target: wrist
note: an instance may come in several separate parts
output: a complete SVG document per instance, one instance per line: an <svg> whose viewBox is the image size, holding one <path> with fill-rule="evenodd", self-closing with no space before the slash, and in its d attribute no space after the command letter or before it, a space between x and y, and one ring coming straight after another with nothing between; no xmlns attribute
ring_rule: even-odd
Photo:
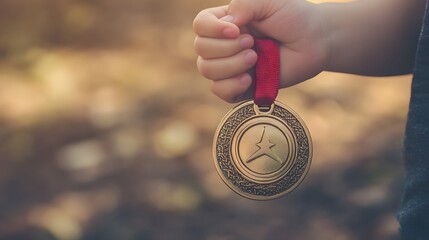
<svg viewBox="0 0 429 240"><path fill-rule="evenodd" d="M322 71L325 71L330 69L332 65L333 47L333 28L332 21L335 20L331 18L330 14L332 14L328 8L326 3L318 4L306 2L307 6L307 11L306 15L310 17L307 26L309 29L310 34L309 36L312 41L312 46L308 46L308 48L312 48L313 53L313 57L318 63L318 67L316 75Z"/></svg>
<svg viewBox="0 0 429 240"><path fill-rule="evenodd" d="M318 21L320 22L322 34L322 45L325 50L325 58L323 62L322 71L332 71L335 69L335 65L334 61L333 56L335 56L334 50L335 42L335 32L334 25L335 18L332 18L332 3L323 3L314 5L315 11L314 11L318 16Z"/></svg>

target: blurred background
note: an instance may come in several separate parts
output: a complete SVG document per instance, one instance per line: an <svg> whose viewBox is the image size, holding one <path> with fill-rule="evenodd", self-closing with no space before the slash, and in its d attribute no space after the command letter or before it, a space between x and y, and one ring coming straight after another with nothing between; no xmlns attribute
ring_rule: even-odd
<svg viewBox="0 0 429 240"><path fill-rule="evenodd" d="M102 240L201 239L205 240L262 239L324 240L398 239L395 211L399 207L404 176L401 159L401 149L409 97L410 76L386 78L368 78L350 75L326 73L304 83L281 91L278 99L298 112L307 124L314 142L313 164L307 177L298 189L281 199L265 202L256 202L239 197L226 187L216 173L212 158L212 137L219 121L232 106L216 98L209 90L209 83L198 74L195 65L196 56L193 50L192 20L201 9L228 3L220 0L165 0L161 1L149 0L0 0L0 240Z"/></svg>

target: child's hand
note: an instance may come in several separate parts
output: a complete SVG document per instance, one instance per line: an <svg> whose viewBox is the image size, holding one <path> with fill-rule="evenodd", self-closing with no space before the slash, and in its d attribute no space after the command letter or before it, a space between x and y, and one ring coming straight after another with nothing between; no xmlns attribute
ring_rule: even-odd
<svg viewBox="0 0 429 240"><path fill-rule="evenodd" d="M236 102L251 97L252 92L250 88L252 81L251 69L257 61L257 55L252 48L254 41L252 36L270 38L279 41L281 67L280 80L280 87L287 87L311 78L321 72L329 62L329 42L324 33L326 29L325 21L317 11L313 11L315 5L302 0L232 0L229 6L216 7L204 10L197 15L194 21L194 30L197 35L194 46L198 55L197 66L202 75L212 81L212 92L227 102Z"/></svg>

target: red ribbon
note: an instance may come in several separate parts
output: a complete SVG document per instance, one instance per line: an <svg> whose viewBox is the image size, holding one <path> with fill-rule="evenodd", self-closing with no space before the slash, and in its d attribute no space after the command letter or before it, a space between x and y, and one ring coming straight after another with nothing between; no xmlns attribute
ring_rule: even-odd
<svg viewBox="0 0 429 240"><path fill-rule="evenodd" d="M270 39L255 39L255 48L258 58L256 64L256 76L255 85L254 100L255 104L261 107L271 106L275 99L278 93L279 88L280 68L280 57L279 50L277 42Z"/></svg>

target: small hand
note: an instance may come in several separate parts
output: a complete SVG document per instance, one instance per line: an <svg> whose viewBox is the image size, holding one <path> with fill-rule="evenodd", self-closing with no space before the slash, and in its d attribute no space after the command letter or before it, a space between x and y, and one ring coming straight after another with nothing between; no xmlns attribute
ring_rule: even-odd
<svg viewBox="0 0 429 240"><path fill-rule="evenodd" d="M311 78L321 72L329 57L329 41L324 36L325 26L319 15L315 14L313 10L314 5L305 1L297 0L232 0L229 6L224 6L207 9L199 13L194 21L194 30L197 35L194 46L198 55L197 66L202 75L212 81L212 92L227 102L236 102L251 97L252 69L257 59L256 52L252 49L254 42L253 36L269 38L279 41L281 62L280 87L287 87Z"/></svg>

